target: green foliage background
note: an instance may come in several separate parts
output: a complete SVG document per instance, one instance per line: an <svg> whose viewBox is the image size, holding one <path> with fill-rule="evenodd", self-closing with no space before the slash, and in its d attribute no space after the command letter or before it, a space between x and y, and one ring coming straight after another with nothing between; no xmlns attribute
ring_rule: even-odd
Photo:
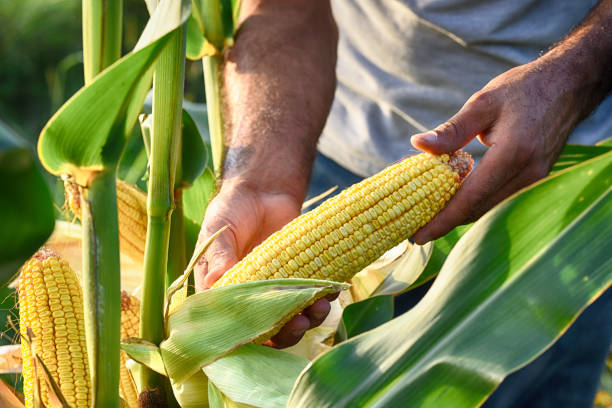
<svg viewBox="0 0 612 408"><path fill-rule="evenodd" d="M3 30L0 39L0 119L31 143L35 144L41 129L55 111L75 92L83 86L81 24L81 2L77 0L0 0L0 26ZM148 19L148 14L144 0L124 0L124 16L123 47L124 53L133 48ZM186 71L186 80L185 99L192 101L204 102L204 92L201 63L188 61Z"/></svg>

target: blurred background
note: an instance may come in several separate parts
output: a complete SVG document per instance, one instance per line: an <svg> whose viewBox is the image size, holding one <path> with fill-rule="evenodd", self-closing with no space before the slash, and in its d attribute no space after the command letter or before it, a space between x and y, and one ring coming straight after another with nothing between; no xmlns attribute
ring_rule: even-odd
<svg viewBox="0 0 612 408"><path fill-rule="evenodd" d="M0 95L0 121L34 145L41 130L53 113L75 92L83 85L81 22L81 0L0 0ZM148 19L148 13L143 0L124 0L124 13L123 50L124 54L133 48ZM185 99L195 102L204 102L204 89L201 62L187 61Z"/></svg>

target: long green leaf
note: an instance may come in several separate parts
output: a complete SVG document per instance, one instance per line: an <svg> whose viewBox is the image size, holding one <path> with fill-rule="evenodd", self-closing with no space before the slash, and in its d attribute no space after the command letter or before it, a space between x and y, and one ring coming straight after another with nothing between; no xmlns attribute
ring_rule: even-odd
<svg viewBox="0 0 612 408"><path fill-rule="evenodd" d="M346 342L321 357L303 373L296 385L288 406L344 407L355 406L475 407L482 403L504 377L533 359L553 343L567 328L581 311L612 284L612 229L604 227L612 222L612 153L608 153L546 180L502 203L476 223L456 245L431 289L418 305L407 313L376 329Z"/></svg>
<svg viewBox="0 0 612 408"><path fill-rule="evenodd" d="M86 185L89 178L88 171L99 171L118 162L129 134L137 118L151 83L152 75L152 67L157 57L164 47L169 37L187 18L190 7L186 1L179 2L164 0L156 9L133 52L122 58L97 76L91 84L81 89L53 116L42 131L38 146L39 155L43 164L50 173L58 175L64 173L72 174L79 184Z"/></svg>
<svg viewBox="0 0 612 408"><path fill-rule="evenodd" d="M286 404L294 382L309 362L308 360L283 351L268 347L251 344L247 344L202 369L212 383L229 398L233 401L263 408L284 408Z"/></svg>
<svg viewBox="0 0 612 408"><path fill-rule="evenodd" d="M346 284L327 281L296 279L282 279L280 280L257 281L211 289L191 296L173 313L169 317L167 323L168 338L161 343L160 347L165 366L168 374L174 382L180 383L188 378L204 366L231 352L238 347L268 333L279 325L285 316L302 309L314 299L347 288Z"/></svg>
<svg viewBox="0 0 612 408"><path fill-rule="evenodd" d="M0 241L0 286L6 285L17 273L19 268L45 241L52 232L54 225L54 212L52 198L43 178L38 169L33 155L24 142L19 139L11 130L0 122L0 189L1 193L0 198Z"/></svg>

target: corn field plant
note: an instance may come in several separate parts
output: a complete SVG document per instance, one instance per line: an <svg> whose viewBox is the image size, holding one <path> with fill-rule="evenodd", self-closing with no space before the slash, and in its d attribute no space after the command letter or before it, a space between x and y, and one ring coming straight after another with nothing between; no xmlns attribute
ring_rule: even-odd
<svg viewBox="0 0 612 408"><path fill-rule="evenodd" d="M612 229L601 227L612 221L612 142L591 146L567 146L548 177L504 201L471 226L458 227L448 235L422 247L402 242L431 218L451 196L469 170L462 154L438 157L417 155L343 192L290 223L232 269L213 289L194 295L189 289L191 270L212 239L196 248L199 225L222 172L224 155L221 70L224 54L236 39L240 0L146 0L150 19L133 51L120 56L122 1L83 2L84 86L48 121L38 141L38 156L45 170L64 180L68 207L81 224L76 242L83 250L72 266L49 248L38 251L55 227L51 199L30 149L5 126L0 126L1 218L0 278L6 286L25 263L19 283L20 328L25 406L150 407L154 406L227 407L480 406L507 375L541 354L565 331L572 321L612 283ZM283 351L260 345L294 315L322 296L342 290L343 304L325 326L313 330L295 347ZM204 118L183 103L184 59L202 60L206 89L207 128L199 125ZM392 298L437 277L424 298L412 310L394 318ZM121 291L129 274L140 288L138 298ZM23 404L1 387L0 401L11 407ZM124 154L136 126L138 154ZM125 256L135 264L136 273L128 272ZM383 259L365 267L397 244Z"/></svg>

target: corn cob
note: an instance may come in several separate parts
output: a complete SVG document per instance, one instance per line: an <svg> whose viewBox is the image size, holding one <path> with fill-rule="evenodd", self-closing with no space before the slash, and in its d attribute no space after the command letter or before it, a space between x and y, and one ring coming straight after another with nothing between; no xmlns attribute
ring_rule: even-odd
<svg viewBox="0 0 612 408"><path fill-rule="evenodd" d="M463 179L471 171L472 158L464 152L457 152L450 155L435 156L425 153L410 157L389 167L377 174L354 185L322 203L319 207L298 217L264 241L226 273L212 287L217 287L250 281L293 277L345 281L351 279L355 274L378 258L385 252L413 235L441 210L460 186Z"/></svg>
<svg viewBox="0 0 612 408"><path fill-rule="evenodd" d="M120 246L121 253L126 254L135 261L143 263L147 225L147 217L146 194L134 186L117 179L117 197L118 215ZM80 187L68 178L64 178L64 183L67 206L74 215L80 219L81 215L81 207L80 198L81 196Z"/></svg>
<svg viewBox="0 0 612 408"><path fill-rule="evenodd" d="M48 369L69 404L74 407L88 407L90 403L90 381L85 336L82 293L80 284L75 274L66 261L59 258L50 250L42 249L22 267L19 284L20 323L21 334L26 338L28 327L33 333L36 352ZM34 381L39 381L42 401L45 405L49 404L48 388L39 369L39 379L34 378L33 356L29 344L22 342L22 356L25 404L27 408L34 407L33 400Z"/></svg>
<svg viewBox="0 0 612 408"><path fill-rule="evenodd" d="M140 314L140 302L137 298L130 295L125 291L121 292L121 339L139 336ZM138 407L138 392L134 381L126 365L128 358L127 354L121 350L120 357L121 361L120 374L120 394L126 403L130 408L134 408Z"/></svg>

